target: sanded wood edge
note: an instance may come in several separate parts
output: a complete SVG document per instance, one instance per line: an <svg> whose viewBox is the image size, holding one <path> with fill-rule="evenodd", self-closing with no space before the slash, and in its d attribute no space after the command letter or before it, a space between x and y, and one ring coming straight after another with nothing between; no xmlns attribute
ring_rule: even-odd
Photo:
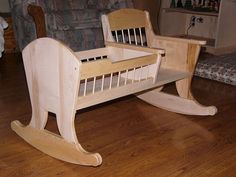
<svg viewBox="0 0 236 177"><path fill-rule="evenodd" d="M112 47L121 48L135 50L140 51L153 53L158 54L165 54L165 50L164 49L156 48L145 47L133 45L120 43L105 41L105 45L108 46Z"/></svg>
<svg viewBox="0 0 236 177"><path fill-rule="evenodd" d="M216 114L217 112L217 108L214 106L205 106L201 105L195 101L193 100L182 98L174 95L168 94L154 90L150 91L148 91L144 93L138 94L137 97L150 104L157 107L173 112L189 115L197 115L206 116L210 115L212 116Z"/></svg>
<svg viewBox="0 0 236 177"><path fill-rule="evenodd" d="M158 35L154 35L152 38L154 39L155 37L155 40L164 41L169 41L183 43L196 44L201 45L205 45L206 43L206 41L193 39L187 39L175 37L163 36Z"/></svg>
<svg viewBox="0 0 236 177"><path fill-rule="evenodd" d="M107 47L102 47L104 48L99 48L86 50L82 51L74 52L78 59L79 57L80 61L82 59L92 58L102 56L106 56L110 53L109 52Z"/></svg>
<svg viewBox="0 0 236 177"><path fill-rule="evenodd" d="M190 72L190 73L189 77L182 80L176 82L176 86L178 94L182 97L185 98L195 100L195 99L191 91L191 84L193 75L198 58L200 51L200 46L195 44L188 44L187 58L186 63L186 70Z"/></svg>
<svg viewBox="0 0 236 177"><path fill-rule="evenodd" d="M20 122L16 120L12 122L11 123L11 127L13 131L14 131L27 142L33 146L37 149L53 157L70 163L83 165L88 166L97 166L101 164L102 163L102 159L99 153L91 153L87 152L82 148L80 144L76 144L68 142L61 138L60 136L46 130L38 130L29 126L25 126L20 123Z"/></svg>
<svg viewBox="0 0 236 177"><path fill-rule="evenodd" d="M109 20L111 30L118 30L130 28L144 27L146 23L146 20L145 11L136 9L128 8L123 8L125 9L120 9L107 14L107 16ZM132 23L129 22L132 21Z"/></svg>

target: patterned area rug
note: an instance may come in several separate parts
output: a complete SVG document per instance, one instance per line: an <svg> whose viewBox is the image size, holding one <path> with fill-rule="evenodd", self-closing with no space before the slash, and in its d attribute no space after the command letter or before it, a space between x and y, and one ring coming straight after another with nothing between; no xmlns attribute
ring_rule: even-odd
<svg viewBox="0 0 236 177"><path fill-rule="evenodd" d="M210 79L222 82L236 86L236 52L230 54L218 56L212 56L208 58L208 56L206 59L202 59L201 56L200 56L194 75L204 78Z"/></svg>

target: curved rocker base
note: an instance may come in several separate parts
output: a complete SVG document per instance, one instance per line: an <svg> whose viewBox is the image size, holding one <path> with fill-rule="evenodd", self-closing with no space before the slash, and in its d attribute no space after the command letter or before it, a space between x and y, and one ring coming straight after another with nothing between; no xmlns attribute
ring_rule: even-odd
<svg viewBox="0 0 236 177"><path fill-rule="evenodd" d="M137 97L150 104L157 107L162 108L166 110L178 113L190 115L206 115L204 116L210 115L212 116L216 114L217 112L217 108L214 106L206 106L200 105L197 101L183 98L178 96L168 94L161 92L155 91L157 90L153 90L151 91L150 91L137 95Z"/></svg>
<svg viewBox="0 0 236 177"><path fill-rule="evenodd" d="M39 150L53 157L61 160L64 161L76 164L84 165L89 166L97 166L101 164L102 163L102 159L99 153L90 153L85 151L80 145L81 144L76 144L68 142L62 138L60 136L46 130L38 130L30 126L26 126L22 125L19 121L16 120L11 123L11 128L21 137L27 142Z"/></svg>

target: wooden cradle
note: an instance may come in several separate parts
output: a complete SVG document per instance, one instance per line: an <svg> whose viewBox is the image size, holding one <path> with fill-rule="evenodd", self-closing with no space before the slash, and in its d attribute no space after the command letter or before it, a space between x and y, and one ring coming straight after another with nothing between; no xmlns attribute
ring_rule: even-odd
<svg viewBox="0 0 236 177"><path fill-rule="evenodd" d="M24 126L17 120L11 123L12 129L27 142L41 151L51 156L64 161L77 164L93 166L99 166L102 162L102 157L97 153L89 153L82 148L77 139L74 122L76 111L81 109L107 101L127 95L144 91L150 92L150 89L159 87L165 84L185 78L189 76L189 72L176 71L172 69L160 69L161 57L165 50L114 43L110 43L104 48L97 49L79 52L74 52L61 43L53 39L47 38L40 38L30 43L23 51L23 58L32 109L32 116L29 125ZM178 102L177 106L174 99L161 96L157 98L171 105L187 109L191 109L192 113L204 112L210 114L216 113L214 107L204 107L196 105L193 101L177 97ZM44 129L48 118L48 112L52 112L56 114L56 120L60 135L55 134Z"/></svg>
<svg viewBox="0 0 236 177"><path fill-rule="evenodd" d="M157 78L161 59L161 55L165 52L162 50L120 45L108 46L104 48L97 49L79 52L74 52L61 43L53 39L47 38L40 38L30 43L23 51L23 58L26 75L32 108L32 117L28 126L24 126L18 121L13 121L11 124L12 129L27 142L43 152L58 159L77 164L96 166L102 164L102 157L97 153L89 153L84 150L78 142L75 130L74 121L76 110L81 109L123 96L155 87L170 81L165 76ZM44 129L47 121L48 112L52 112L56 114L57 125L61 136L52 133Z"/></svg>

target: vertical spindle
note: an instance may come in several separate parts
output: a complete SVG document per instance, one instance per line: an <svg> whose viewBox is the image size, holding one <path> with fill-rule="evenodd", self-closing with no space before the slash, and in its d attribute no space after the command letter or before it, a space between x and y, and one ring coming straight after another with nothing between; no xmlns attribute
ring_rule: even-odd
<svg viewBox="0 0 236 177"><path fill-rule="evenodd" d="M139 70L140 71L139 74L139 81L140 83L141 79L143 67L141 66Z"/></svg>
<svg viewBox="0 0 236 177"><path fill-rule="evenodd" d="M128 34L129 44L131 44L131 43L130 30L128 28Z"/></svg>
<svg viewBox="0 0 236 177"><path fill-rule="evenodd" d="M96 86L96 77L94 77L93 82L93 88L92 93L94 94Z"/></svg>
<svg viewBox="0 0 236 177"><path fill-rule="evenodd" d="M149 73L149 67L151 66L147 65L147 72L146 79L148 79Z"/></svg>
<svg viewBox="0 0 236 177"><path fill-rule="evenodd" d="M133 31L134 29L134 35L135 45L137 45L137 38L136 33L136 29L134 27Z"/></svg>
<svg viewBox="0 0 236 177"><path fill-rule="evenodd" d="M83 96L86 96L87 84L87 79L85 79L84 86L84 91Z"/></svg>
<svg viewBox="0 0 236 177"><path fill-rule="evenodd" d="M123 84L127 85L128 74L128 70L126 70L125 83Z"/></svg>
<svg viewBox="0 0 236 177"><path fill-rule="evenodd" d="M119 87L120 83L121 72L119 71L118 75L117 86L118 87Z"/></svg>
<svg viewBox="0 0 236 177"><path fill-rule="evenodd" d="M101 91L105 90L104 89L104 81L105 75L102 75L102 80L101 87Z"/></svg>
<svg viewBox="0 0 236 177"><path fill-rule="evenodd" d="M139 28L139 32L140 36L141 46L143 46L143 40L141 28Z"/></svg>
<svg viewBox="0 0 236 177"><path fill-rule="evenodd" d="M134 82L135 78L135 76L136 68L133 69L133 73L132 84Z"/></svg>
<svg viewBox="0 0 236 177"><path fill-rule="evenodd" d="M110 79L109 89L111 89L112 85L113 76L113 72L112 74L111 72Z"/></svg>
<svg viewBox="0 0 236 177"><path fill-rule="evenodd" d="M115 30L116 42L119 42L118 37L117 30Z"/></svg>
<svg viewBox="0 0 236 177"><path fill-rule="evenodd" d="M125 42L125 40L123 28L121 31L122 33L122 38L124 44Z"/></svg>

